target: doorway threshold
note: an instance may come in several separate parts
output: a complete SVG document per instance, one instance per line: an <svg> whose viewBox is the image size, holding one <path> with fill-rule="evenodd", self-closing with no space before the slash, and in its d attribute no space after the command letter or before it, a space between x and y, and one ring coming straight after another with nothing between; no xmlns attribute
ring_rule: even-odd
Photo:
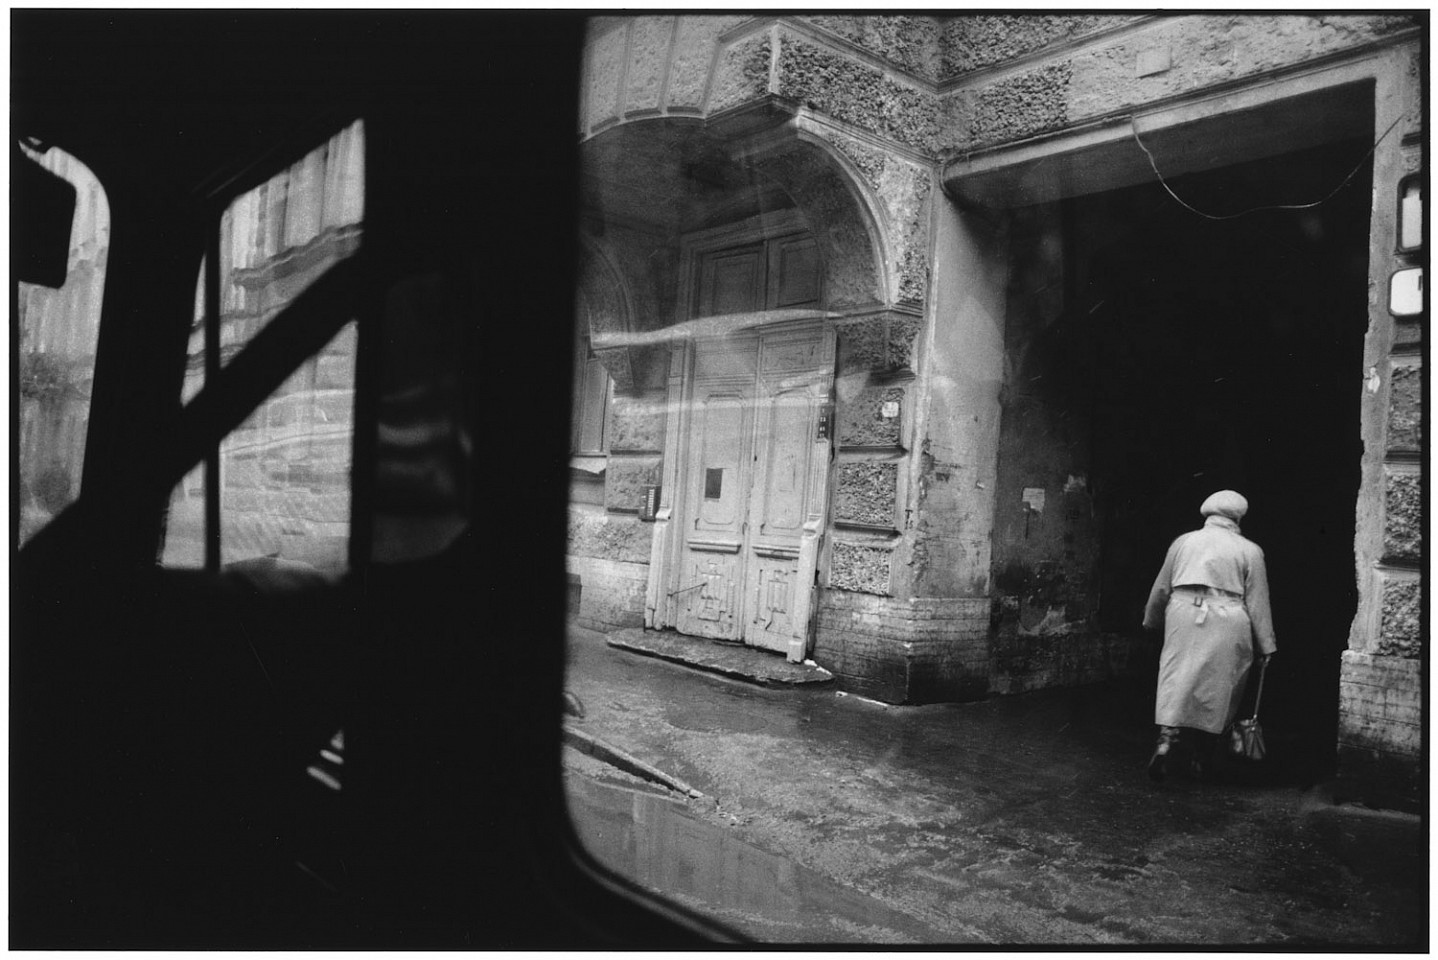
<svg viewBox="0 0 1438 960"><path fill-rule="evenodd" d="M612 647L643 655L656 657L696 669L764 686L785 687L833 683L833 674L811 662L789 663L782 654L733 643L688 636L670 630L657 631L630 627L607 634L606 641Z"/></svg>

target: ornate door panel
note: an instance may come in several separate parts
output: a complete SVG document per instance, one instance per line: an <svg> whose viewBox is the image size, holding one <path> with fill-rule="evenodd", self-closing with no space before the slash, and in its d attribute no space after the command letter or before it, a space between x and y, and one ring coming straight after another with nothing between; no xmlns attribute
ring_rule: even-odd
<svg viewBox="0 0 1438 960"><path fill-rule="evenodd" d="M785 653L793 661L806 656L815 578L827 504L830 440L820 424L830 400L835 360L833 331L818 320L796 323L776 315L775 322L697 336L690 350L673 354L669 378L670 430L666 447L676 453L658 512L645 624L716 639L740 641ZM717 246L694 253L692 283L685 295L690 317L725 317L822 303L818 247L810 235L797 230L768 239Z"/></svg>
<svg viewBox="0 0 1438 960"><path fill-rule="evenodd" d="M757 244L749 247L731 250L705 257L702 262L696 315L709 316L754 311L763 303L765 278L764 245Z"/></svg>
<svg viewBox="0 0 1438 960"><path fill-rule="evenodd" d="M753 600L746 624L746 640L752 644L786 652L792 639L807 625L795 622L799 549L805 515L805 502L809 477L808 458L813 432L814 404L805 390L789 390L765 399L758 414L756 478L750 506L751 526L748 597Z"/></svg>
<svg viewBox="0 0 1438 960"><path fill-rule="evenodd" d="M824 514L829 442L817 429L832 382L832 334L812 329L696 343L679 571L675 588L675 625L681 633L743 641L801 659L805 652L815 570Z"/></svg>
<svg viewBox="0 0 1438 960"><path fill-rule="evenodd" d="M746 593L750 605L745 620L745 640L751 644L780 651L800 660L806 644L818 540L822 529L829 446L828 438L820 436L819 420L829 393L832 353L821 330L767 335L762 342L755 431L755 480L750 501Z"/></svg>
<svg viewBox="0 0 1438 960"><path fill-rule="evenodd" d="M676 626L681 632L718 639L739 639L743 632L741 617L744 549L752 468L751 440L754 387L754 342L736 344L724 343L711 350L701 347L696 356L696 373L717 377L697 381L694 388L680 562L676 596Z"/></svg>

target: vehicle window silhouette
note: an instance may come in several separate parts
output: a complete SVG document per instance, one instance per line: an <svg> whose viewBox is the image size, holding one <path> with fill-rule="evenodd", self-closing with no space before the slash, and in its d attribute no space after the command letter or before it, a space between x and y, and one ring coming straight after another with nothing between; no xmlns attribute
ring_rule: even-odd
<svg viewBox="0 0 1438 960"><path fill-rule="evenodd" d="M262 559L306 565L330 574L347 566L357 324L350 322L317 354L310 357L236 429L219 444L220 563ZM223 367L321 274L359 249L364 211L364 122L357 121L288 167L231 201L220 219L218 361ZM170 567L204 566L206 481L203 462L188 474L172 492L160 561ZM182 401L188 403L204 387L206 370L205 266L202 262L196 289L194 320L188 345Z"/></svg>
<svg viewBox="0 0 1438 960"><path fill-rule="evenodd" d="M110 230L109 204L103 186L84 164L58 147L39 152L22 143L22 151L42 167L72 184L76 191L76 206L71 226L66 279L61 287L52 288L26 282L18 282L19 464L19 542L21 546L80 494Z"/></svg>

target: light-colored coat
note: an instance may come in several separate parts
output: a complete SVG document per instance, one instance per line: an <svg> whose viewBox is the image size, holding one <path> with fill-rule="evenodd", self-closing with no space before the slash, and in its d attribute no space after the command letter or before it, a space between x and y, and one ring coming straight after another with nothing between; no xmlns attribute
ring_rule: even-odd
<svg viewBox="0 0 1438 960"><path fill-rule="evenodd" d="M1187 727L1218 734L1234 720L1257 646L1259 655L1271 655L1276 649L1263 550L1240 534L1237 523L1223 516L1210 516L1202 529L1182 535L1171 545L1151 591L1144 618L1145 628L1164 628L1165 639L1160 665L1154 722L1161 725ZM1234 599L1174 592L1175 586L1211 587L1237 595Z"/></svg>

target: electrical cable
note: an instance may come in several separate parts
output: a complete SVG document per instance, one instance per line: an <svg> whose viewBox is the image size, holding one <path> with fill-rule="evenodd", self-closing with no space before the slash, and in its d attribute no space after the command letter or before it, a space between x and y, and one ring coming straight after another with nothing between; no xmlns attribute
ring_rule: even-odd
<svg viewBox="0 0 1438 960"><path fill-rule="evenodd" d="M1297 204L1263 205L1227 215L1213 215L1197 209L1177 195L1169 185L1160 171L1152 154L1140 138L1135 120L1130 116L1131 132L1136 142L1145 154L1159 182L1173 199L1189 211L1207 219L1219 221L1232 220L1254 213L1269 210L1297 210L1310 209L1325 203L1340 192L1355 176L1382 142L1404 117L1400 116L1389 127L1373 144L1354 168L1335 189L1321 199L1309 203Z"/></svg>

